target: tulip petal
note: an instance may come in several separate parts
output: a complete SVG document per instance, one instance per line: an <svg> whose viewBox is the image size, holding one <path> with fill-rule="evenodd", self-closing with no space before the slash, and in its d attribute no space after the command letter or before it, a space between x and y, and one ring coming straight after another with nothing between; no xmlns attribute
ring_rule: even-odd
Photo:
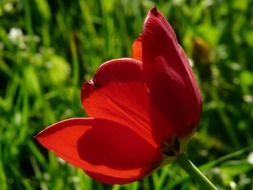
<svg viewBox="0 0 253 190"><path fill-rule="evenodd" d="M163 16L154 8L149 13L144 24L144 30L142 35L143 63L144 78L150 93L151 99L157 109L164 116L174 129L178 136L181 137L187 136L193 129L199 121L201 110L201 94L193 74L186 55L177 41L176 36L172 28L169 24L164 16Z"/></svg>
<svg viewBox="0 0 253 190"><path fill-rule="evenodd" d="M142 38L140 34L139 36L134 42L132 46L132 57L137 60L142 61Z"/></svg>
<svg viewBox="0 0 253 190"><path fill-rule="evenodd" d="M117 59L107 62L100 66L93 79L83 85L81 94L83 105L89 116L106 119L107 118L123 125L130 127L131 129L145 138L152 146L157 147L160 145L161 139L171 139L174 134L173 129L167 126L168 124L166 121L155 108L152 104L148 93L143 81L141 66L139 61L132 59L122 58L124 59Z"/></svg>
<svg viewBox="0 0 253 190"><path fill-rule="evenodd" d="M90 172L85 171L87 172L85 173L95 180L103 183L110 184L123 184L130 183L134 181L140 180L140 179L144 177L143 176L139 176L139 178L138 177L136 178L128 177L130 178L122 178L109 176L105 174L101 174Z"/></svg>
<svg viewBox="0 0 253 190"><path fill-rule="evenodd" d="M104 183L117 183L119 184L126 183L140 179L153 170L160 162L161 156L159 150L153 147L129 128L118 123L103 119L91 118L74 118L66 120L54 124L39 133L35 138L44 146L68 162L82 169L87 172L87 174Z"/></svg>

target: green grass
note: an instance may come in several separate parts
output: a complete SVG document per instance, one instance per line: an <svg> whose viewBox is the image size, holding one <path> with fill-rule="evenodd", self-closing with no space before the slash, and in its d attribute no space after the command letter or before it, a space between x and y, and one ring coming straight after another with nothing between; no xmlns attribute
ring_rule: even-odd
<svg viewBox="0 0 253 190"><path fill-rule="evenodd" d="M39 189L45 190L84 189L138 190L143 189L147 190L160 189L166 190L175 189L198 189L197 184L181 169L176 165L169 165L138 182L122 186L117 185L113 186L101 184L91 180L84 172L67 164L37 144L33 138L36 133L54 122L71 117L85 115L79 98L81 84L92 76L100 64L109 59L131 56L131 46L133 41L142 30L143 21L149 9L156 5L164 14L172 25L176 32L179 40L194 64L194 70L198 77L204 97L204 104L202 117L198 131L187 148L187 152L191 160L203 170L219 189L253 189L253 166L249 159L249 155L253 153L253 94L253 0L241 0L207 1L201 0L189 1L141 0L137 1L125 0L78 0L74 1L26 0L1 0L0 5L0 189L30 190ZM23 34L17 39L10 39L10 31L14 28L20 29Z"/></svg>

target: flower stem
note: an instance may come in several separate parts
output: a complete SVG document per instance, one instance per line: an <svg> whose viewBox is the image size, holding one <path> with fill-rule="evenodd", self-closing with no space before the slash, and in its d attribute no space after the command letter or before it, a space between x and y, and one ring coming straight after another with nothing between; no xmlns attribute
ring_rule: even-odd
<svg viewBox="0 0 253 190"><path fill-rule="evenodd" d="M210 190L217 190L217 189L209 180L193 163L189 160L185 154L180 154L182 155L179 155L176 161L176 163L180 166L193 178L198 182L201 188L201 189Z"/></svg>

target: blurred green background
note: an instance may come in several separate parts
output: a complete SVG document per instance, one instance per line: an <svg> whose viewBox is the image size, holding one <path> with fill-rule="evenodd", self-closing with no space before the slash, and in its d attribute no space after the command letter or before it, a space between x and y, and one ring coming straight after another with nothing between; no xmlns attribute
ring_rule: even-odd
<svg viewBox="0 0 253 190"><path fill-rule="evenodd" d="M64 190L73 189L77 190L106 189L111 190L198 189L197 185L181 168L173 164L167 166L141 181L123 186L113 185L104 185L91 180L79 169L74 168L41 147L33 138L36 133L54 122L71 117L84 115L79 96L81 84L92 76L100 64L109 59L131 56L131 46L133 41L142 30L143 22L148 10L156 5L167 18L177 33L178 38L191 60L203 92L204 104L202 117L199 128L188 147L187 153L192 161L221 189L253 189L253 75L253 0L177 0L171 1L159 0L155 1L145 0L134 1L130 0L77 0L73 1L49 0L0 0L0 189L31 190L37 189L46 190Z"/></svg>

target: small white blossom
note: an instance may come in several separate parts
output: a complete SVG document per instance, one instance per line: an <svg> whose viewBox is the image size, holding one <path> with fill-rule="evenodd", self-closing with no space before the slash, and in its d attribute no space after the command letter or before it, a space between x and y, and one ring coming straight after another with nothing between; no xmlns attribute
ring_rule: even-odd
<svg viewBox="0 0 253 190"><path fill-rule="evenodd" d="M252 152L248 155L247 160L251 165L253 165L253 152Z"/></svg>
<svg viewBox="0 0 253 190"><path fill-rule="evenodd" d="M21 29L19 28L11 28L9 34L8 32L8 36L9 40L15 44L20 43L21 40L22 42L24 35L23 37L23 33Z"/></svg>

